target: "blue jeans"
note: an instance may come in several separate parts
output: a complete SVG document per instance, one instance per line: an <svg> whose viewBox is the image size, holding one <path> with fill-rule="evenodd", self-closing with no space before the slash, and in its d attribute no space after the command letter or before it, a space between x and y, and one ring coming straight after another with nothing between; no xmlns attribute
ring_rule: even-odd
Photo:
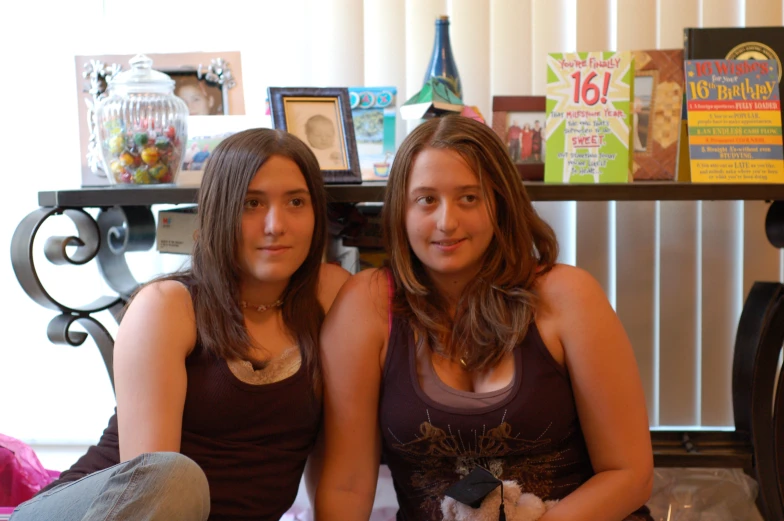
<svg viewBox="0 0 784 521"><path fill-rule="evenodd" d="M91 474L77 481L65 483L43 493L18 506L10 518L14 521L44 521L48 520L67 521L205 521L209 518L210 504L209 489L206 475L195 462L180 453L162 452L143 454L131 460Z"/></svg>

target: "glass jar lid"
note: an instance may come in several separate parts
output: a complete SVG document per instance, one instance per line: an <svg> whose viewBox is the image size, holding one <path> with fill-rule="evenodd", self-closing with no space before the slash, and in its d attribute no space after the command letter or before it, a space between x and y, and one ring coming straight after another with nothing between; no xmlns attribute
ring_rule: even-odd
<svg viewBox="0 0 784 521"><path fill-rule="evenodd" d="M166 74L152 69L153 60L143 54L138 54L128 61L132 69L120 73L113 77L108 86L110 90L113 90L132 93L141 93L145 92L156 93L172 93L175 82Z"/></svg>

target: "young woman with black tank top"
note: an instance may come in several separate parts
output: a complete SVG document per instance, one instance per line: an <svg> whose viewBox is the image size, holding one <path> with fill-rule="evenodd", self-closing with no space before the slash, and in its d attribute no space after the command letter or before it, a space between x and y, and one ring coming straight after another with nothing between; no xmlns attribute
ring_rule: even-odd
<svg viewBox="0 0 784 521"><path fill-rule="evenodd" d="M464 116L448 116L424 122L407 137L396 155L387 186L382 221L389 254L388 269L362 271L343 286L323 326L321 340L325 398L325 463L316 498L316 521L366 521L371 513L381 454L391 470L399 505L398 521L441 521L444 491L479 465L545 500L559 500L540 521L651 519L644 505L652 489L652 453L645 402L634 355L625 332L598 283L582 269L556 263L558 250L553 231L536 213L503 143L489 127Z"/></svg>
<svg viewBox="0 0 784 521"><path fill-rule="evenodd" d="M114 351L117 409L100 441L56 482L14 512L13 521L161 520L172 521L278 520L293 503L308 459L316 443L321 419L321 402L318 334L325 314L348 273L338 267L321 263L327 236L325 195L318 161L306 145L291 134L271 129L254 129L235 134L218 145L206 167L199 193L198 231L190 269L146 284L133 298L120 325Z"/></svg>

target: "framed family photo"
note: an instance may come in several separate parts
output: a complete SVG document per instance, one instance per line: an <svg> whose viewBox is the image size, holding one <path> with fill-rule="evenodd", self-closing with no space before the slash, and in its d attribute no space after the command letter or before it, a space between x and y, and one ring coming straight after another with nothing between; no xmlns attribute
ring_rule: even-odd
<svg viewBox="0 0 784 521"><path fill-rule="evenodd" d="M153 60L152 69L168 74L175 81L174 94L182 98L188 106L190 115L245 115L240 51L215 53L211 52L152 54L146 55ZM97 186L108 185L109 181L101 164L97 143L97 133L93 119L96 106L107 93L107 87L113 76L129 68L129 61L134 55L75 55L75 70L80 141L82 186Z"/></svg>
<svg viewBox="0 0 784 521"><path fill-rule="evenodd" d="M503 141L522 178L531 181L536 180L540 181L544 179L545 140L543 134L546 117L546 96L494 96L493 101L492 128Z"/></svg>
<svg viewBox="0 0 784 521"><path fill-rule="evenodd" d="M298 137L307 144L314 153L321 168L325 184L348 183L361 183L362 179L349 96L347 88L295 88L269 87L270 109L274 128L288 131Z"/></svg>

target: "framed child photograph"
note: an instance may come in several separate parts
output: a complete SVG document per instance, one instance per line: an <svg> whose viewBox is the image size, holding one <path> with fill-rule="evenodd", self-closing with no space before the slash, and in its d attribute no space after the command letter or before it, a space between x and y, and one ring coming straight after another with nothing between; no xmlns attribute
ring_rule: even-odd
<svg viewBox="0 0 784 521"><path fill-rule="evenodd" d="M212 83L199 76L198 71L194 70L161 71L167 73L175 83L174 93L184 101L188 107L190 116L229 115L229 104L224 102L224 93L228 94L227 89L219 84Z"/></svg>
<svg viewBox="0 0 784 521"><path fill-rule="evenodd" d="M314 153L319 163L326 184L351 183L362 183L362 178L350 102L347 88L332 88L270 87L268 90L273 127L290 132L306 143Z"/></svg>
<svg viewBox="0 0 784 521"><path fill-rule="evenodd" d="M492 110L492 128L503 141L522 178L531 181L535 180L540 181L544 179L545 141L543 137L546 115L546 96L494 96Z"/></svg>

